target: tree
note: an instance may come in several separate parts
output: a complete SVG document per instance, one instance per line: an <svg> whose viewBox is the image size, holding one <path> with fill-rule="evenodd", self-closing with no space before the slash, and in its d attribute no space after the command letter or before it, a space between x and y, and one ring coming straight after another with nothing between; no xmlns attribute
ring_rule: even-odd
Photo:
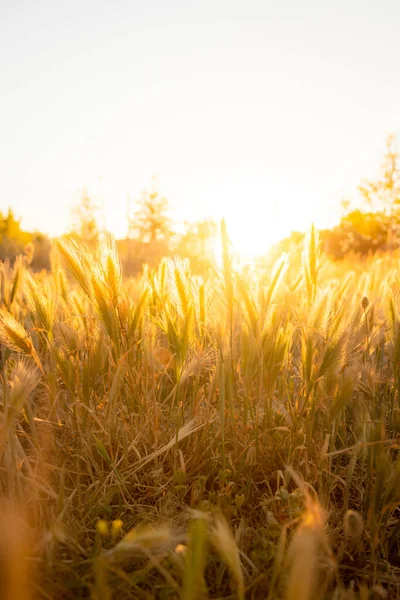
<svg viewBox="0 0 400 600"><path fill-rule="evenodd" d="M361 255L367 255L375 252L379 250L386 250L388 246L389 216L381 212L363 212L360 210L353 210L344 216L336 227L321 232L321 240L323 241L325 251L333 257L338 259L342 258L349 253L355 253Z"/></svg>
<svg viewBox="0 0 400 600"><path fill-rule="evenodd" d="M5 215L0 210L0 261L8 260L14 262L18 255L24 255L26 263L34 270L48 269L50 266L50 241L47 236L38 232L30 233L23 230L20 224L20 219L16 218L12 210L10 208Z"/></svg>
<svg viewBox="0 0 400 600"><path fill-rule="evenodd" d="M92 243L98 239L99 231L96 215L98 208L92 199L88 194L86 190L83 190L80 200L77 205L73 208L72 212L74 217L73 230L76 235L85 242Z"/></svg>
<svg viewBox="0 0 400 600"><path fill-rule="evenodd" d="M199 221L185 223L185 231L179 242L177 250L178 254L189 258L193 272L204 272L210 266L213 252L212 246L213 240L216 236L218 231L217 223L210 219Z"/></svg>
<svg viewBox="0 0 400 600"><path fill-rule="evenodd" d="M395 147L395 136L391 134L387 136L386 145L386 151L381 169L381 176L375 181L365 181L358 188L364 201L371 210L388 216L387 245L389 250L393 249L394 237L397 237L398 229L395 225L400 211L400 177L399 156Z"/></svg>
<svg viewBox="0 0 400 600"><path fill-rule="evenodd" d="M139 201L137 211L130 217L128 217L128 222L129 234L136 232L141 242L150 244L160 240L168 241L172 234L171 227L171 221L168 216L169 204L167 199L161 194L157 185L153 181L152 190L143 192Z"/></svg>
<svg viewBox="0 0 400 600"><path fill-rule="evenodd" d="M9 259L13 261L17 255L24 253L24 247L32 241L32 235L24 231L21 228L19 219L15 218L13 211L9 209L6 215L0 212L0 259L2 260Z"/></svg>

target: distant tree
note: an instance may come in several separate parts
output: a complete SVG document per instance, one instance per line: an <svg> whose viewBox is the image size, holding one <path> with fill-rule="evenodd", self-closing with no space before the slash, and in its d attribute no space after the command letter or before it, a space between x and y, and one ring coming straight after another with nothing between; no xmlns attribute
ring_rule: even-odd
<svg viewBox="0 0 400 600"><path fill-rule="evenodd" d="M73 227L73 233L85 242L90 243L97 241L99 233L99 229L96 215L98 208L92 199L88 194L86 190L83 190L80 200L72 210L74 220Z"/></svg>
<svg viewBox="0 0 400 600"><path fill-rule="evenodd" d="M216 222L210 219L185 223L185 231L181 237L177 246L176 252L180 255L189 258L193 272L203 272L211 265L212 253L213 251L212 246L213 240L217 234L218 228Z"/></svg>
<svg viewBox="0 0 400 600"><path fill-rule="evenodd" d="M36 271L40 271L44 269L50 269L51 264L50 263L51 241L49 237L39 232L32 233L33 253L31 263L32 270Z"/></svg>
<svg viewBox="0 0 400 600"><path fill-rule="evenodd" d="M384 251L400 247L400 158L395 146L395 139L394 135L388 135L386 142L386 150L379 175L375 180L365 180L357 187L362 199L361 207L357 208L347 199L341 201L341 219L339 224L331 229L321 232L321 239L324 243L324 248L332 257L341 258L352 252L362 255L373 253L379 250Z"/></svg>
<svg viewBox="0 0 400 600"><path fill-rule="evenodd" d="M360 210L353 210L344 216L336 227L321 232L321 239L323 242L325 251L335 258L342 258L349 253L353 253L364 255L374 253L379 250L386 250L388 247L388 234L390 217L381 212L363 212ZM393 222L396 223L396 217Z"/></svg>
<svg viewBox="0 0 400 600"><path fill-rule="evenodd" d="M376 212L377 217L380 215L388 217L387 240L388 249L392 249L395 244L395 239L398 235L398 228L397 224L400 211L400 171L399 156L396 150L395 143L395 136L391 134L387 136L386 145L386 151L381 169L381 173L378 179L374 181L364 181L358 188L365 203L371 212Z"/></svg>
<svg viewBox="0 0 400 600"><path fill-rule="evenodd" d="M130 234L136 234L142 243L152 244L159 240L168 241L172 234L171 227L171 221L168 215L169 205L168 200L161 194L157 185L154 182L151 191L144 191L138 203L137 209L132 216L128 217L128 225Z"/></svg>
<svg viewBox="0 0 400 600"><path fill-rule="evenodd" d="M192 235L197 241L199 248L201 256L205 258L211 253L211 245L213 240L218 232L218 225L213 219L209 219L198 221L193 223L192 230Z"/></svg>
<svg viewBox="0 0 400 600"><path fill-rule="evenodd" d="M348 198L342 198L342 199L340 202L340 213L342 218L348 214L350 210L351 206L351 200Z"/></svg>
<svg viewBox="0 0 400 600"><path fill-rule="evenodd" d="M23 253L25 246L31 242L32 238L32 235L22 230L20 224L20 219L17 219L11 209L9 209L6 215L0 212L0 259L3 260L7 259L14 260L18 255Z"/></svg>
<svg viewBox="0 0 400 600"><path fill-rule="evenodd" d="M50 265L50 239L45 235L37 232L31 233L25 231L21 228L20 219L16 218L12 210L10 208L6 214L0 213L0 261L10 260L12 263L18 255L24 255L26 262L34 270L48 269Z"/></svg>
<svg viewBox="0 0 400 600"><path fill-rule="evenodd" d="M150 189L143 191L139 199L136 203L136 208L132 212L129 201L127 214L128 226L128 234L126 240L120 240L118 244L125 273L134 274L141 270L143 264L146 263L150 266L156 266L163 257L171 255L172 240L173 234L171 226L172 222L168 216L169 204L167 200L160 192L157 182L153 179Z"/></svg>

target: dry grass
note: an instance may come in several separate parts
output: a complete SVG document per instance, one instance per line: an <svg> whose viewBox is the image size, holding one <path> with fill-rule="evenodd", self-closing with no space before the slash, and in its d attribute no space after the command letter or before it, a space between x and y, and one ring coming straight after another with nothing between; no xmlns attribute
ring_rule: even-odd
<svg viewBox="0 0 400 600"><path fill-rule="evenodd" d="M146 269L140 280L124 280L113 244L107 241L94 255L65 238L56 244L52 275L30 276L24 259L0 267L1 415L0 451L1 599L19 598L166 599L198 600L202 598L339 599L395 598L400 595L399 524L400 482L400 309L397 256L375 258L364 262L333 264L320 255L317 232L311 231L303 254L284 258L261 274L235 268L226 228L222 228L222 263L203 281L191 276L188 265L179 260L163 262L155 273Z"/></svg>

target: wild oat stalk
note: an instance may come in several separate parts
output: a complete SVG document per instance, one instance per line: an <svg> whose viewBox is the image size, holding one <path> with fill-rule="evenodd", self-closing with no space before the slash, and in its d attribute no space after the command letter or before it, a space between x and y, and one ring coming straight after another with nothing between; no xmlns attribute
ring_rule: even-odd
<svg viewBox="0 0 400 600"><path fill-rule="evenodd" d="M8 312L0 308L0 343L12 350L27 356L31 356L41 371L43 372L43 367L29 335L23 326Z"/></svg>
<svg viewBox="0 0 400 600"><path fill-rule="evenodd" d="M233 356L233 305L234 299L233 276L233 266L231 250L231 244L227 233L227 229L225 220L224 218L221 222L222 257L222 273L224 285L225 298L227 307L227 320L229 336L229 346L231 357Z"/></svg>
<svg viewBox="0 0 400 600"><path fill-rule="evenodd" d="M49 285L40 286L31 275L27 278L28 299L29 305L37 325L45 331L51 338L56 315L56 304L54 292Z"/></svg>
<svg viewBox="0 0 400 600"><path fill-rule="evenodd" d="M10 375L7 380L8 392L5 396L4 409L4 422L0 432L0 453L1 453L9 434L13 427L15 418L25 406L29 400L30 396L40 382L41 375L37 368L27 362L26 359L20 359L13 368ZM31 425L33 425L30 408L28 406L28 412L30 416Z"/></svg>
<svg viewBox="0 0 400 600"><path fill-rule="evenodd" d="M309 307L315 301L319 271L321 267L321 254L319 246L319 235L313 223L305 239L305 246L303 254L303 269Z"/></svg>

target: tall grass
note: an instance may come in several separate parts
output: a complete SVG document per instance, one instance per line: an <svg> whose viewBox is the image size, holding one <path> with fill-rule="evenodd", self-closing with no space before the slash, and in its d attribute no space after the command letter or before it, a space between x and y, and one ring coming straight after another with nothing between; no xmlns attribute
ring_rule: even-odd
<svg viewBox="0 0 400 600"><path fill-rule="evenodd" d="M51 274L31 275L23 257L14 266L0 265L1 420L0 453L1 598L20 598L164 599L239 598L299 599L397 597L400 593L400 465L398 456L400 425L400 327L397 258L378 257L356 262L332 263L322 255L316 230L312 227L302 253L281 257L277 264L257 272L235 266L225 224L221 229L222 261L204 279L192 276L189 265L178 258L163 261L156 270L145 269L138 279L124 278L114 244L107 240L93 253L65 237L55 244Z"/></svg>

